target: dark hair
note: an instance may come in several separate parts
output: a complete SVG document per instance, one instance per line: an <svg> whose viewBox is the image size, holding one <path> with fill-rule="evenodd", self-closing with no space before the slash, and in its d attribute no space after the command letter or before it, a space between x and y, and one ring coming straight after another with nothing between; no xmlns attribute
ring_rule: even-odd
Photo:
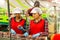
<svg viewBox="0 0 60 40"><path fill-rule="evenodd" d="M39 1L35 1L34 6L35 7L39 7L40 6L40 2Z"/></svg>

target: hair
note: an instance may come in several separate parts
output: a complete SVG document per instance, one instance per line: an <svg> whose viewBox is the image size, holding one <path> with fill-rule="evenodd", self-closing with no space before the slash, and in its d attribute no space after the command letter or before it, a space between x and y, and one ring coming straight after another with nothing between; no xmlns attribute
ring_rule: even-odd
<svg viewBox="0 0 60 40"><path fill-rule="evenodd" d="M35 7L39 7L40 6L40 2L39 1L35 1L34 6Z"/></svg>

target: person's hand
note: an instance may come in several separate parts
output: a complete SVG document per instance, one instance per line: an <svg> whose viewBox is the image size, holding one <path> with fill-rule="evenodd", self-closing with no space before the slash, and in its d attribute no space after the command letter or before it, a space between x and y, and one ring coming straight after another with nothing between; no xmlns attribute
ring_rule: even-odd
<svg viewBox="0 0 60 40"><path fill-rule="evenodd" d="M35 34L31 36L34 38L41 36L40 35L40 33Z"/></svg>
<svg viewBox="0 0 60 40"><path fill-rule="evenodd" d="M30 34L27 32L25 32L24 35L26 37Z"/></svg>
<svg viewBox="0 0 60 40"><path fill-rule="evenodd" d="M14 34L15 36L16 33L12 28L10 32L12 33L10 34Z"/></svg>

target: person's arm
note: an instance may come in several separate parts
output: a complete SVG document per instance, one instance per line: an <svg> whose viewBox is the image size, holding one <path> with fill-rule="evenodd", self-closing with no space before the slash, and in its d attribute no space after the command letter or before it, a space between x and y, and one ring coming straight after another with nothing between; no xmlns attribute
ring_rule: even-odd
<svg viewBox="0 0 60 40"><path fill-rule="evenodd" d="M45 19L45 23L44 28L45 26L45 32L41 32L40 34L43 35L48 36L48 21L49 20Z"/></svg>
<svg viewBox="0 0 60 40"><path fill-rule="evenodd" d="M44 28L45 26L44 30L45 28L45 32L40 32L33 35L32 36L33 38L41 36L48 36L48 22L46 18L44 25L45 23Z"/></svg>
<svg viewBox="0 0 60 40"><path fill-rule="evenodd" d="M12 23L12 18L10 18L10 25L9 30L10 28L11 27L10 33L15 35L16 34L15 30L12 29L12 24L11 26Z"/></svg>
<svg viewBox="0 0 60 40"><path fill-rule="evenodd" d="M46 18L45 23L45 32L48 33L48 20Z"/></svg>
<svg viewBox="0 0 60 40"><path fill-rule="evenodd" d="M18 29L23 31L24 34L27 30L25 29L27 29L26 24L26 23L25 21L24 26L19 25L18 28Z"/></svg>

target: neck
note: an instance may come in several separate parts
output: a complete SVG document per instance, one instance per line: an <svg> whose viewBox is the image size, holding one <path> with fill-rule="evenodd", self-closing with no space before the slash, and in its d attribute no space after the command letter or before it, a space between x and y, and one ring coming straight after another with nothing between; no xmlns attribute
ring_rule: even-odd
<svg viewBox="0 0 60 40"><path fill-rule="evenodd" d="M22 19L20 17L16 17L15 21L16 19L16 22L18 22Z"/></svg>
<svg viewBox="0 0 60 40"><path fill-rule="evenodd" d="M34 20L38 20L42 17L38 17L37 19Z"/></svg>

